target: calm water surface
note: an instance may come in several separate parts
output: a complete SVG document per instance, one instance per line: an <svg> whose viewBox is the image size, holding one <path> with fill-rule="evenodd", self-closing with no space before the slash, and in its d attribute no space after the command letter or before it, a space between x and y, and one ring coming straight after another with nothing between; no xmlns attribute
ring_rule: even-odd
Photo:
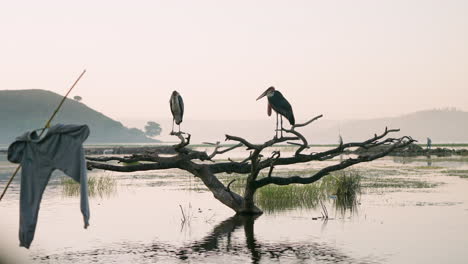
<svg viewBox="0 0 468 264"><path fill-rule="evenodd" d="M431 159L431 168L424 159L395 159L388 157L378 161L358 166L356 170L375 174L382 177L391 176L421 180L439 184L433 188L380 188L364 189L360 199L360 204L353 213L335 212L332 206L328 206L332 219L327 221L312 219L321 215L321 209L298 209L264 214L256 218L234 216L233 212L213 198L212 194L200 188L200 181L179 170L125 174L113 172L93 171L88 175L106 175L117 179L117 186L114 191L90 198L91 216L91 226L85 231L79 207L79 198L65 195L60 184L61 173L56 171L43 197L36 234L30 250L18 247L19 176L15 181L0 205L0 255L6 263L169 263L410 263L468 263L468 180L448 175L443 170L468 170L468 162ZM7 162L5 155L0 155L0 184L2 188L16 166ZM290 170L319 168L321 164L293 165ZM181 206L189 220L182 225Z"/></svg>

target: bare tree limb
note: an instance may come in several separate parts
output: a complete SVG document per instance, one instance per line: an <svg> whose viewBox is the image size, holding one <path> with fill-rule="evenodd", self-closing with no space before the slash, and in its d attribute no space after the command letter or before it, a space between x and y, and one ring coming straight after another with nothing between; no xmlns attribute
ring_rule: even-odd
<svg viewBox="0 0 468 264"><path fill-rule="evenodd" d="M280 158L280 151L273 151L272 155L270 159L270 169L268 175L268 177L271 177L272 171L273 173L274 165L275 163L278 158Z"/></svg>
<svg viewBox="0 0 468 264"><path fill-rule="evenodd" d="M102 163L88 160L87 165L88 169L99 169L112 171L125 172L145 171L152 170L159 170L164 169L179 168L173 163L146 163L135 165L130 165L126 166L116 165L106 163Z"/></svg>
<svg viewBox="0 0 468 264"><path fill-rule="evenodd" d="M259 147L249 142L243 138L235 136L227 135L226 133L225 138L225 140L228 141L228 140L237 141L241 143L246 146L248 150L251 149L259 149Z"/></svg>
<svg viewBox="0 0 468 264"><path fill-rule="evenodd" d="M304 163L316 160L318 161L330 159L342 153L347 149L355 147L360 147L365 146L368 148L374 147L379 145L382 143L375 143L380 139L386 136L390 133L397 132L400 130L398 129L386 129L383 133L375 136L369 139L362 142L355 142L343 144L329 150L323 152L307 154L308 155L303 154L297 155L293 157L288 157L280 158L276 161L275 165L289 165L299 163ZM250 164L243 164L228 162L230 163L218 163L209 165L211 170L215 173L225 172L225 170L231 173L238 173L243 174L251 172ZM262 169L266 168L270 165L268 161L263 161L259 163L259 168ZM397 140L399 139L390 138L386 139L386 143Z"/></svg>
<svg viewBox="0 0 468 264"><path fill-rule="evenodd" d="M302 141L302 143L298 149L296 150L295 154L296 156L300 154L304 149L309 148L308 143L304 136L298 132L293 129L289 130L284 130L285 132L294 134L295 135ZM290 144L292 143L290 142L289 142Z"/></svg>
<svg viewBox="0 0 468 264"><path fill-rule="evenodd" d="M231 180L228 184L226 188L229 193L230 191L230 186L234 181L235 183L236 179L232 179L234 180Z"/></svg>
<svg viewBox="0 0 468 264"><path fill-rule="evenodd" d="M292 126L292 130L293 130L298 127L301 127L309 125L309 124L318 119L324 116L322 115L324 114L321 114L317 116L304 123L298 124L296 124Z"/></svg>
<svg viewBox="0 0 468 264"><path fill-rule="evenodd" d="M184 148L188 145L190 144L190 140L191 136L189 133L181 132L171 132L170 136L171 135L174 135L178 137L179 138L181 142L178 144L173 146L176 152L187 152ZM187 135L185 139L184 136L184 135Z"/></svg>
<svg viewBox="0 0 468 264"><path fill-rule="evenodd" d="M296 137L286 137L276 138L276 137L260 145L250 143L245 139L240 137L228 135L226 135L226 140L230 140L237 141L241 143L246 146L248 150L252 149L253 150L260 151L265 148L272 146L275 144L288 141L291 140L297 140L300 138Z"/></svg>
<svg viewBox="0 0 468 264"><path fill-rule="evenodd" d="M292 176L290 177L269 177L260 179L256 181L256 188L260 188L264 186L269 184L284 185L288 185L293 183L304 184L308 184L317 181L331 172L344 169L358 163L371 161L385 156L396 149L405 147L414 142L414 140L408 137L402 138L396 143L384 151L372 155L360 156L356 158L350 158L343 161L335 165L329 166L324 168L313 175L309 177Z"/></svg>
<svg viewBox="0 0 468 264"><path fill-rule="evenodd" d="M212 153L212 154L209 155L209 159L211 160L213 158L217 155L219 154L223 154L227 152L240 147L244 145L242 143L238 143L238 144L227 148L223 150L219 150L220 146L218 141L215 146L215 148Z"/></svg>
<svg viewBox="0 0 468 264"><path fill-rule="evenodd" d="M136 160L135 160L130 157L125 157L111 156L93 157L87 156L86 159L92 161L104 162L111 161L126 162L128 163L138 161Z"/></svg>

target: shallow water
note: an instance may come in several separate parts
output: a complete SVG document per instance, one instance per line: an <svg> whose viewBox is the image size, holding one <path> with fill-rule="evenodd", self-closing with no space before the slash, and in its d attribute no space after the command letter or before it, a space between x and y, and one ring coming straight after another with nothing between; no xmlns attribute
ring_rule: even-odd
<svg viewBox="0 0 468 264"><path fill-rule="evenodd" d="M18 217L19 176L0 204L0 257L7 258L6 263L152 263L156 262L167 263L327 263L467 263L468 259L468 180L448 175L443 170L468 168L468 162L446 161L437 162L437 158L432 158L432 168L422 160L402 162L390 157L356 166L355 170L369 177L399 178L438 183L434 188L365 188L360 199L360 204L352 214L348 212L344 215L327 206L332 219L327 221L312 219L321 215L321 209L296 209L263 214L257 218L235 217L232 211L213 198L211 193L199 188L201 181L180 170L172 170L153 172L124 173L93 171L88 175L106 175L118 179L116 192L90 198L91 216L91 226L85 230L79 208L79 198L66 196L60 183L61 172L55 172L43 198L36 235L30 250L18 247ZM0 187L4 184L16 166L7 162L4 155L0 157ZM311 170L319 168L319 164L290 166L290 170ZM184 225L181 221L182 217L180 205L188 219ZM243 156L240 151L229 154L234 158Z"/></svg>

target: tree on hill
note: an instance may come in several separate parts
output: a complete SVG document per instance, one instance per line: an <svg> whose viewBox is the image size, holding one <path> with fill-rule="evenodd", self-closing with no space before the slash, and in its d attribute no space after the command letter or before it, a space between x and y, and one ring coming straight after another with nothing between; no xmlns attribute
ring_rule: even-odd
<svg viewBox="0 0 468 264"><path fill-rule="evenodd" d="M159 124L153 121L148 121L144 128L145 130L145 134L150 137L159 136L162 130Z"/></svg>
<svg viewBox="0 0 468 264"><path fill-rule="evenodd" d="M74 96L73 99L79 102L82 100L82 97L77 95L78 96Z"/></svg>
<svg viewBox="0 0 468 264"><path fill-rule="evenodd" d="M64 97L51 91L34 89L32 90L0 90L0 129L0 144L6 144L10 143L18 136L28 131L43 127L55 108ZM142 130L132 130L125 126L121 123L71 98L66 100L53 121L52 124L62 123L67 124L87 124L91 131L90 135L86 142L89 143L143 143L158 142L157 140L147 137Z"/></svg>
<svg viewBox="0 0 468 264"><path fill-rule="evenodd" d="M128 172L154 170L160 170L176 168L184 170L201 179L204 184L213 194L216 199L236 212L243 214L259 214L263 211L255 205L254 196L258 189L271 184L279 185L302 184L309 184L317 181L332 172L344 169L359 163L371 161L385 156L395 150L403 148L415 141L411 137L405 136L398 138L387 137L388 133L398 132L399 129L387 129L380 135L376 134L368 140L343 144L342 140L338 146L324 152L305 152L309 147L308 141L296 128L306 126L323 115L319 115L305 123L293 125L291 129L283 129L287 137L277 137L260 144L255 144L241 137L226 134L226 139L238 143L232 146L221 146L220 142L211 143L214 147L212 153L190 149L190 134L178 132L172 134L180 138L180 143L172 147L176 154L172 156L160 156L155 153L149 152L142 154L134 154L126 157L116 156L87 157L89 170L93 168L113 171ZM307 176L293 176L283 177L275 175L274 167L311 162L315 162L326 161L335 161L334 165L324 165L322 169ZM229 189L234 180L232 180L225 186L216 175L222 173L247 175L242 196ZM345 153L351 149L357 147L372 149L386 144L388 148L368 154L337 160L332 159ZM214 160L216 156L241 147L246 149L246 158L240 161L232 160ZM280 151L275 151L271 154L265 153L267 148L286 142L298 148L292 156L282 157ZM136 165L122 166L107 161L131 162L145 161ZM263 169L266 173L259 174Z"/></svg>

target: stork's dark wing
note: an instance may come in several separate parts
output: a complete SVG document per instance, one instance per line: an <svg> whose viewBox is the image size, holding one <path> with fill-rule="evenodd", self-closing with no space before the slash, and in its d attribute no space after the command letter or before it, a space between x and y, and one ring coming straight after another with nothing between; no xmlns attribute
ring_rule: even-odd
<svg viewBox="0 0 468 264"><path fill-rule="evenodd" d="M173 116L173 118L175 118L174 107L172 98L174 97L171 95L170 102L170 106L171 112Z"/></svg>
<svg viewBox="0 0 468 264"><path fill-rule="evenodd" d="M181 121L182 121L184 113L184 105L182 97L179 95L177 99L178 99L180 109L181 113Z"/></svg>
<svg viewBox="0 0 468 264"><path fill-rule="evenodd" d="M280 92L276 90L272 96L268 98L272 108L278 113L287 118L290 124L293 125L295 124L295 119L292 108L290 104L286 99Z"/></svg>

